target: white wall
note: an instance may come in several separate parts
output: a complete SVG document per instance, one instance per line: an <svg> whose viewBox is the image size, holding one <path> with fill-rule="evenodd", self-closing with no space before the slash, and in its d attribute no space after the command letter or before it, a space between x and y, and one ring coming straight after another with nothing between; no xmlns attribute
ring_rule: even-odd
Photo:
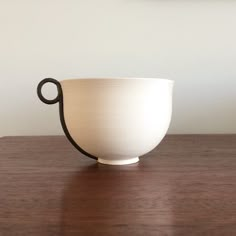
<svg viewBox="0 0 236 236"><path fill-rule="evenodd" d="M175 86L173 118L169 133L236 133L236 1L230 0L114 0L42 0L38 1L28 0L0 0L0 7L0 135L25 135L62 134L59 119L57 105L48 106L40 102L36 95L36 87L39 81L46 77L53 77L59 80L67 78L102 76L109 77L113 76L150 77L167 77L175 80ZM54 90L50 89L48 93L53 96Z"/></svg>

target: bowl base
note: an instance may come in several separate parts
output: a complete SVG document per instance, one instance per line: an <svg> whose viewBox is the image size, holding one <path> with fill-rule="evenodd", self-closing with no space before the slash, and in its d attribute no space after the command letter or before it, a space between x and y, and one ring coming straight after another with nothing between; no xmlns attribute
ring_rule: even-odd
<svg viewBox="0 0 236 236"><path fill-rule="evenodd" d="M133 157L135 158L131 158L123 160L108 160L100 158L98 158L97 162L102 164L113 165L124 165L136 163L139 161L139 157Z"/></svg>

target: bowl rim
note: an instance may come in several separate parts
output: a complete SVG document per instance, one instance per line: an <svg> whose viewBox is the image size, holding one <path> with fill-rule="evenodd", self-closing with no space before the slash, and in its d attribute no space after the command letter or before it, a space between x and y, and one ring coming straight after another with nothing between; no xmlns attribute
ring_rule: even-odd
<svg viewBox="0 0 236 236"><path fill-rule="evenodd" d="M144 77L82 77L80 78L76 78L64 79L59 82L70 82L78 80L108 80L106 81L113 80L155 80L159 82L167 82L174 85L175 81L167 78Z"/></svg>

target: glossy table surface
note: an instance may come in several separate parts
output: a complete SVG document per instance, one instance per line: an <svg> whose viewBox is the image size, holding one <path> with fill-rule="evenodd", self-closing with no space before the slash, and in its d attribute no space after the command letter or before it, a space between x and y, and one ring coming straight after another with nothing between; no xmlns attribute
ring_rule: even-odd
<svg viewBox="0 0 236 236"><path fill-rule="evenodd" d="M141 158L139 163L125 166L110 166L99 164L77 152L63 136L17 137L6 137L0 138L0 236L31 236L38 235L43 236L56 235L106 236L127 235L131 236L186 235L227 235L225 236L236 235L236 135L168 135L156 149Z"/></svg>

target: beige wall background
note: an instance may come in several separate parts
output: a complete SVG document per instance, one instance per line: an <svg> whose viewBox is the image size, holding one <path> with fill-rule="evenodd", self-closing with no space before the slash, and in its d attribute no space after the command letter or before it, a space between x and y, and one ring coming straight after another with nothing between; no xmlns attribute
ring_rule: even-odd
<svg viewBox="0 0 236 236"><path fill-rule="evenodd" d="M36 94L36 87L39 81L46 77L51 77L61 80L66 78L87 77L118 77L122 76L137 77L166 77L175 80L173 116L169 133L236 133L236 1L230 0L105 0L43 0L39 1L25 0L0 0L0 7L0 135L36 135L63 134L60 125L57 105L47 106L39 101ZM49 87L45 93L50 97L55 96L55 88Z"/></svg>

